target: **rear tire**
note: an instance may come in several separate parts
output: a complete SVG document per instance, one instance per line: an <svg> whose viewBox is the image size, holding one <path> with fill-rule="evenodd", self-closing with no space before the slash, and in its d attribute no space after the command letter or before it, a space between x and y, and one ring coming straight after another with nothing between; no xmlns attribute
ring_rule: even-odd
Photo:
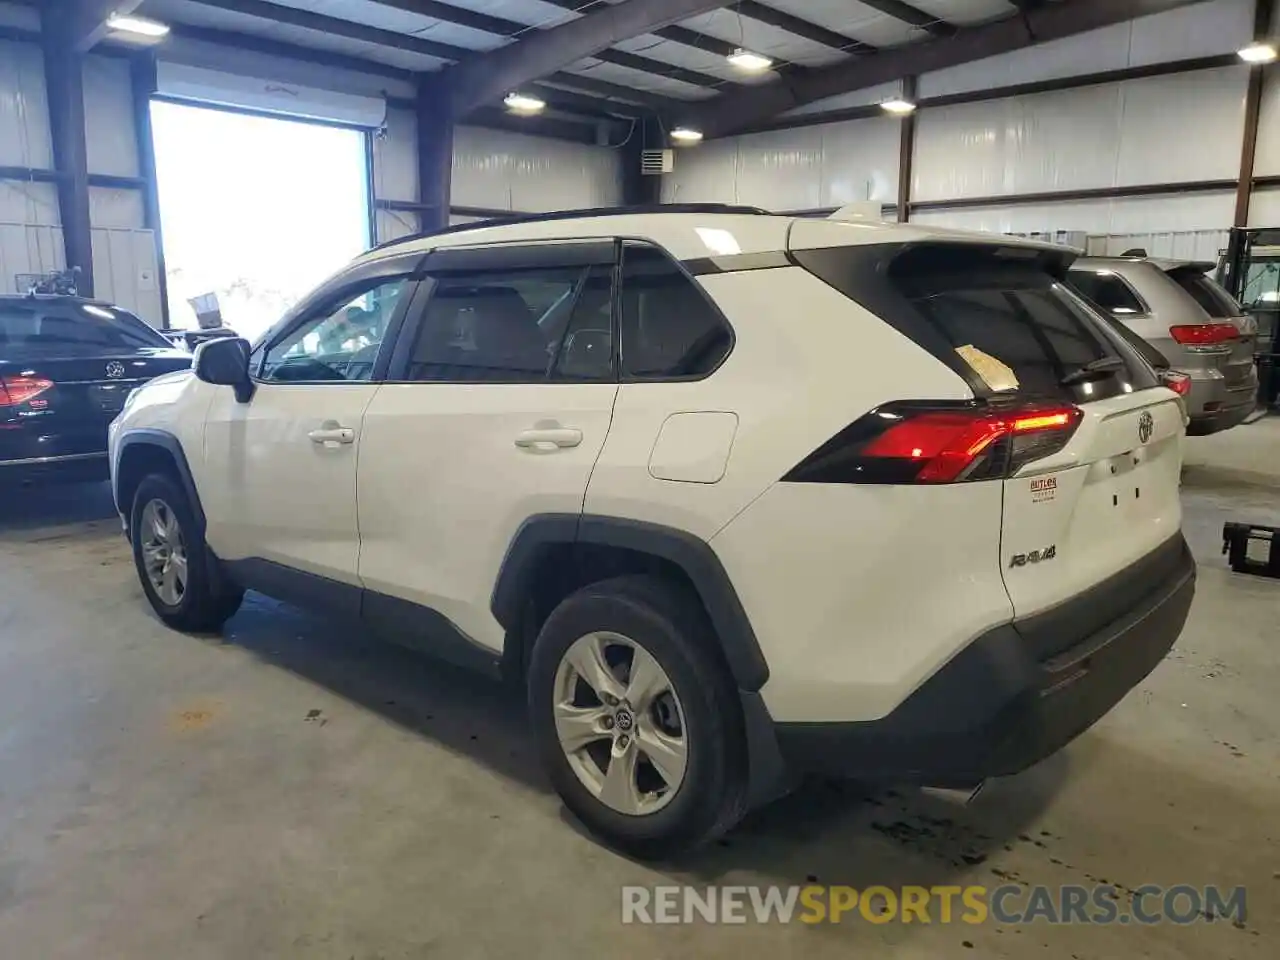
<svg viewBox="0 0 1280 960"><path fill-rule="evenodd" d="M210 632L218 630L241 607L244 591L228 582L218 568L218 561L208 549L186 494L170 475L150 474L139 483L131 509L130 532L136 569L145 594L156 613L168 627L186 632Z"/></svg>
<svg viewBox="0 0 1280 960"><path fill-rule="evenodd" d="M628 576L586 586L563 601L545 621L534 647L527 678L533 730L551 780L567 807L593 832L615 848L644 859L661 859L703 845L731 829L746 811L746 743L736 689L715 643L714 633L698 601L678 585L650 576Z"/></svg>

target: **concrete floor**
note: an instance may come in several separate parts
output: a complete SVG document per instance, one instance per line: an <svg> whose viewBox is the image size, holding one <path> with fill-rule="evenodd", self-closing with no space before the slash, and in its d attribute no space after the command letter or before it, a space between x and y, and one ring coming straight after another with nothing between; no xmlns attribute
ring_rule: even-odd
<svg viewBox="0 0 1280 960"><path fill-rule="evenodd" d="M219 639L170 634L149 614L104 490L56 489L0 500L0 956L6 960L272 958L564 957L567 950L612 958L892 956L901 960L962 956L1071 958L1275 957L1280 948L1280 583L1231 575L1219 555L1218 533L1225 518L1280 523L1280 419L1191 443L1185 495L1188 534L1201 566L1198 595L1187 630L1170 658L1111 715L1067 751L1021 776L994 784L967 809L919 793L862 795L853 789L816 784L756 816L723 842L674 869L655 871L597 847L569 821L533 763L518 706L493 686L265 600L253 599ZM645 927L620 925L621 884L807 883L835 884L1089 883L1248 886L1248 922L1144 927L873 926L856 919L839 926Z"/></svg>

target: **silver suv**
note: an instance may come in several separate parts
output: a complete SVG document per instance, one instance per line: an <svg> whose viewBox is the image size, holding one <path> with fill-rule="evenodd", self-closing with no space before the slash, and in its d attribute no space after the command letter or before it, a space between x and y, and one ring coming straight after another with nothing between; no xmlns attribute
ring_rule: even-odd
<svg viewBox="0 0 1280 960"><path fill-rule="evenodd" d="M1185 399L1190 419L1188 434L1201 435L1223 431L1243 421L1254 410L1259 385L1254 360L1257 344L1257 324L1206 272L1214 268L1212 263L1140 257L1082 258L1074 263L1069 273L1069 283L1079 292L1162 353L1173 370L1186 374L1191 382Z"/></svg>

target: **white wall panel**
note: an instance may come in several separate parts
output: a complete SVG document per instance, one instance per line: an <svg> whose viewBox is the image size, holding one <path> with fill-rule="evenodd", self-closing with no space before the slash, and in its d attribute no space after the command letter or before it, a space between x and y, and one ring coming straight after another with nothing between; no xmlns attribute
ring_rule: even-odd
<svg viewBox="0 0 1280 960"><path fill-rule="evenodd" d="M1255 159L1255 175L1263 176L1280 174L1280 71L1273 67L1268 69L1265 75L1260 110L1258 138Z"/></svg>
<svg viewBox="0 0 1280 960"><path fill-rule="evenodd" d="M0 166L18 166L48 169L53 167L42 56L39 48L33 44L0 40Z"/></svg>
<svg viewBox="0 0 1280 960"><path fill-rule="evenodd" d="M375 216L376 243L384 243L421 232L419 215L413 212L382 210L377 210Z"/></svg>
<svg viewBox="0 0 1280 960"><path fill-rule="evenodd" d="M161 326L162 320L155 238L153 232L148 230L112 229L93 228L91 232L95 297L114 303L133 312L154 326Z"/></svg>
<svg viewBox="0 0 1280 960"><path fill-rule="evenodd" d="M860 200L896 201L900 125L892 118L876 118L720 139L676 153L674 173L663 178L664 202L720 202L749 204L775 210L793 210L837 206Z"/></svg>
<svg viewBox="0 0 1280 960"><path fill-rule="evenodd" d="M92 56L84 60L84 109L89 173L126 176L139 176L129 62L123 59Z"/></svg>
<svg viewBox="0 0 1280 960"><path fill-rule="evenodd" d="M1247 69L1232 67L926 110L920 113L914 171L913 198L918 201L1230 178L1237 176ZM1174 129L1194 138L1194 149L1170 148Z"/></svg>
<svg viewBox="0 0 1280 960"><path fill-rule="evenodd" d="M12 3L0 2L0 25L15 27L26 30L35 31L39 29L39 13L37 9Z"/></svg>
<svg viewBox="0 0 1280 960"><path fill-rule="evenodd" d="M1083 231L1092 234L1147 234L1180 231L1220 230L1230 223L1234 209L1234 192L1172 195L1104 201L1065 202L1034 205L1007 205L948 211L915 212L910 221L923 225L1001 233L1051 233L1058 230Z"/></svg>
<svg viewBox="0 0 1280 960"><path fill-rule="evenodd" d="M0 180L0 222L55 225L61 222L56 189L54 184Z"/></svg>
<svg viewBox="0 0 1280 960"><path fill-rule="evenodd" d="M919 93L922 98L1076 76L1145 65L1234 52L1251 39L1253 27L1253 0L1213 0L1098 30L923 75L920 80Z"/></svg>
<svg viewBox="0 0 1280 960"><path fill-rule="evenodd" d="M418 196L416 142L416 119L411 111L388 109L384 130L373 138L374 192L376 198L389 200L416 201Z"/></svg>
<svg viewBox="0 0 1280 960"><path fill-rule="evenodd" d="M902 84L900 80L860 89L800 106L783 114L784 117L799 116L878 104L902 95Z"/></svg>
<svg viewBox="0 0 1280 960"><path fill-rule="evenodd" d="M533 212L617 205L620 201L619 151L613 148L586 145L481 128L460 127L455 130L451 201L455 205Z"/></svg>
<svg viewBox="0 0 1280 960"><path fill-rule="evenodd" d="M89 190L90 220L92 228L140 229L144 227L145 215L142 191L136 189L95 187L91 186Z"/></svg>
<svg viewBox="0 0 1280 960"><path fill-rule="evenodd" d="M417 93L413 83L373 74L369 74L263 54L257 52L175 37L168 40L157 49L160 61L207 68L229 74L235 74L364 96L378 97L387 96L412 97Z"/></svg>
<svg viewBox="0 0 1280 960"><path fill-rule="evenodd" d="M21 223L7 222L0 215L0 293L26 293L15 288L15 277L19 274L43 274L62 269L65 265L63 240L61 228L56 226L38 226Z"/></svg>
<svg viewBox="0 0 1280 960"><path fill-rule="evenodd" d="M1251 199L1248 225L1252 227L1265 227L1269 228L1280 227L1280 190L1255 190Z"/></svg>

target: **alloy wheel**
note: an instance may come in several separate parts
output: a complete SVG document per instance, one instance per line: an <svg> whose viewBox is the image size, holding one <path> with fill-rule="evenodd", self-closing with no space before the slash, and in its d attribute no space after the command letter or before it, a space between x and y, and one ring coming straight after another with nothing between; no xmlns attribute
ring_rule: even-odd
<svg viewBox="0 0 1280 960"><path fill-rule="evenodd" d="M596 632L578 638L564 653L555 676L554 720L561 747L580 782L603 804L624 815L641 816L658 812L674 798L684 779L688 761L688 743L683 710L670 678L653 656L631 639L616 633Z"/></svg>
<svg viewBox="0 0 1280 960"><path fill-rule="evenodd" d="M172 508L159 498L147 502L141 514L140 529L141 549L144 567L148 580L159 599L168 606L178 606L185 595L188 581L188 561L185 542L180 524Z"/></svg>

